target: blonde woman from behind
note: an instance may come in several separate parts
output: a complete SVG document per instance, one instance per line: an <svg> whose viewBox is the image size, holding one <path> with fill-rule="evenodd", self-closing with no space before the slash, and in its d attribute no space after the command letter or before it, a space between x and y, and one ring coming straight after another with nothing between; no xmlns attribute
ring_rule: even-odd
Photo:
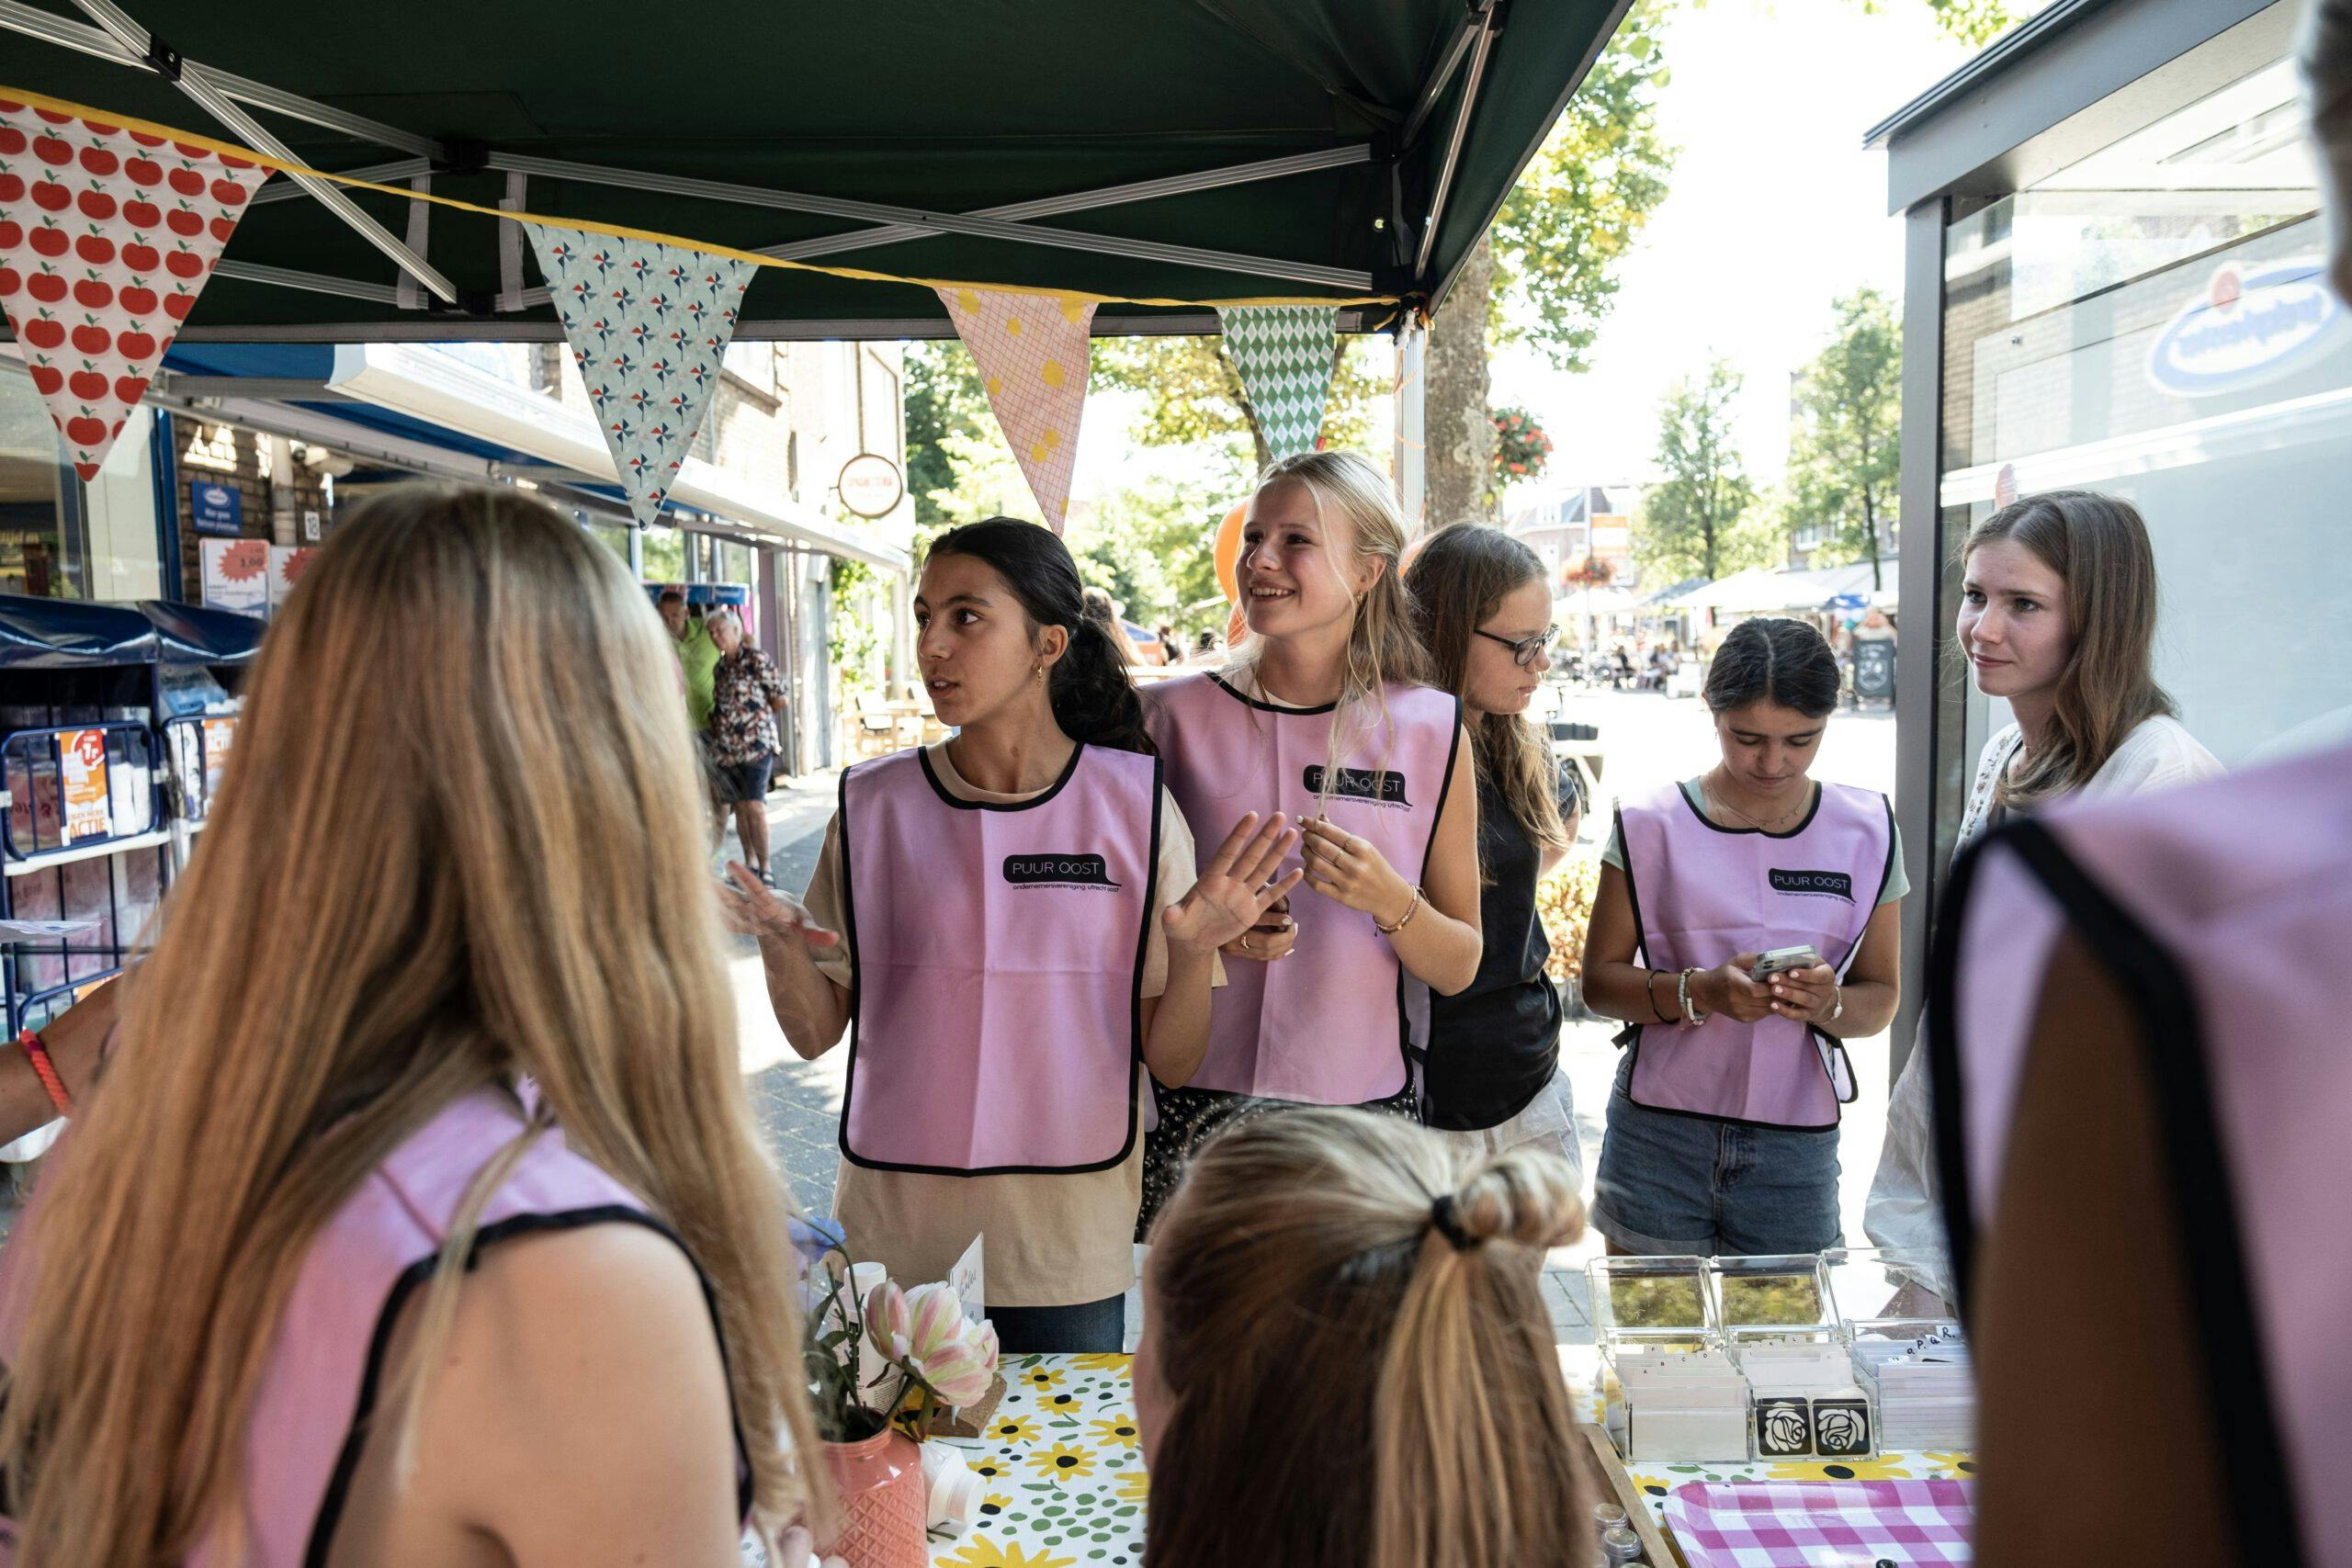
<svg viewBox="0 0 2352 1568"><path fill-rule="evenodd" d="M1251 1562L1301 1568L1491 1568L1497 1564L1582 1563L1591 1553L1589 1500L1581 1496L1575 1420L1539 1288L1544 1252L1579 1235L1583 1217L1571 1172L1558 1155L1527 1146L1476 1160L1411 1123L1351 1110L1302 1109L1237 1123L1206 1144L1161 1219L1145 1273L1145 1331L1135 1369L1138 1419L1150 1477L1146 1568L1217 1568Z"/></svg>
<svg viewBox="0 0 2352 1568"><path fill-rule="evenodd" d="M811 1455L784 1193L757 1141L742 1084L718 902L704 852L697 768L662 625L622 566L572 523L515 491L413 487L370 502L328 542L267 637L202 848L167 900L153 957L126 979L119 1044L6 1253L0 1348L11 1372L1 1434L12 1527L0 1558L55 1568L380 1562L735 1564L747 1513L774 1525L808 1502L792 1455Z"/></svg>

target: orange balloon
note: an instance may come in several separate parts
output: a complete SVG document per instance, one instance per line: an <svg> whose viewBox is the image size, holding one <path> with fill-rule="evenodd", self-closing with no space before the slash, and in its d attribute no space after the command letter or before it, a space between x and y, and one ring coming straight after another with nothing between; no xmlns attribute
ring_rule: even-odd
<svg viewBox="0 0 2352 1568"><path fill-rule="evenodd" d="M1233 506L1221 522L1216 536L1213 554L1215 570L1221 589L1228 602L1238 605L1239 597L1237 573L1242 526L1250 504L1247 498Z"/></svg>

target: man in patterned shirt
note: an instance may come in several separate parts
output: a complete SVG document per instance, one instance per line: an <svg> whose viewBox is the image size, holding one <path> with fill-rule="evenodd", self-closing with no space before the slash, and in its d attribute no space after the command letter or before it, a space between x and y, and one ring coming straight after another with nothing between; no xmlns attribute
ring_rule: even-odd
<svg viewBox="0 0 2352 1568"><path fill-rule="evenodd" d="M733 808L739 840L750 868L764 881L769 879L769 828L764 803L779 740L775 717L786 708L786 689L771 660L746 638L740 616L732 608L721 607L706 619L720 657L713 671L714 697L709 751L719 776L720 797Z"/></svg>

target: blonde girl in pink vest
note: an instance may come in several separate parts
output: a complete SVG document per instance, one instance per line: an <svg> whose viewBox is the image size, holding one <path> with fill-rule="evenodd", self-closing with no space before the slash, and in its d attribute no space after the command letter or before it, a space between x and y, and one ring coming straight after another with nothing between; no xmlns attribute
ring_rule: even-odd
<svg viewBox="0 0 2352 1568"><path fill-rule="evenodd" d="M1006 1350L1120 1352L1141 1183L1143 1076L1181 1085L1203 1059L1218 945L1246 932L1300 877L1277 869L1298 838L1281 814L1232 810L1197 881L1192 837L1162 783L1123 658L1084 606L1077 570L1062 541L1039 525L1002 517L951 530L932 545L915 599L918 661L937 715L959 734L849 770L804 906L739 874L743 922L759 937L775 1012L796 1052L814 1059L849 1034L836 1211L855 1255L881 1262L907 1286L943 1278L978 1235L989 1314Z"/></svg>
<svg viewBox="0 0 2352 1568"><path fill-rule="evenodd" d="M10 1372L0 1437L8 1485L0 1560L62 1568L381 1563L545 1565L632 1561L717 1568L736 1564L747 1513L774 1525L809 1500L794 1454L812 1455L784 1190L752 1129L703 834L700 774L662 625L623 566L566 517L514 491L409 486L386 494L336 530L269 631L201 849L167 899L152 956L120 983L121 1027L100 1085L74 1074L74 1119L0 1266L0 1354Z"/></svg>
<svg viewBox="0 0 2352 1568"><path fill-rule="evenodd" d="M1146 694L1147 715L1173 792L1198 836L1243 810L1307 818L1301 851L1305 879L1282 929L1251 931L1226 950L1230 982L1215 1002L1208 1052L1193 1086L1162 1089L1147 1175L1146 1222L1171 1188L1191 1145L1233 1116L1279 1103L1365 1105L1414 1116L1427 1042L1430 992L1454 994L1472 983L1481 957L1477 806L1472 745L1454 696L1432 688L1399 569L1408 533L1384 476L1356 454L1320 452L1287 458L1268 468L1249 505L1237 570L1250 636L1223 668L1161 682Z"/></svg>
<svg viewBox="0 0 2352 1568"><path fill-rule="evenodd" d="M1883 795L1808 776L1841 685L1838 662L1818 631L1794 619L1761 619L1736 626L1713 658L1703 690L1723 757L1707 773L1620 806L1585 945L1584 998L1595 1012L1627 1021L1624 1055L1610 1101L1592 1219L1616 1253L1773 1255L1817 1251L1840 1241L1838 1132L1841 1108L1857 1091L1842 1042L1884 1030L1898 1002L1900 898L1905 890L1891 808ZM1760 955L1811 948L1814 961L1758 978Z"/></svg>

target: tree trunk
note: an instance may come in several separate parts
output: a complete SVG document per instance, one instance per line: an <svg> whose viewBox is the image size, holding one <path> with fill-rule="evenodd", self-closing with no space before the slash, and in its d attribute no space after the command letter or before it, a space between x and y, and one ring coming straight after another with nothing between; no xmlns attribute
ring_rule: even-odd
<svg viewBox="0 0 2352 1568"><path fill-rule="evenodd" d="M1223 338L1219 336L1215 344L1216 356L1227 391L1241 410L1252 440L1257 472L1262 472L1272 461L1272 450L1263 432L1258 413Z"/></svg>
<svg viewBox="0 0 2352 1568"><path fill-rule="evenodd" d="M1432 530L1467 520L1493 520L1491 491L1496 439L1488 406L1488 350L1487 335L1494 267L1488 239L1480 238L1431 326L1425 358L1425 487L1428 524Z"/></svg>

